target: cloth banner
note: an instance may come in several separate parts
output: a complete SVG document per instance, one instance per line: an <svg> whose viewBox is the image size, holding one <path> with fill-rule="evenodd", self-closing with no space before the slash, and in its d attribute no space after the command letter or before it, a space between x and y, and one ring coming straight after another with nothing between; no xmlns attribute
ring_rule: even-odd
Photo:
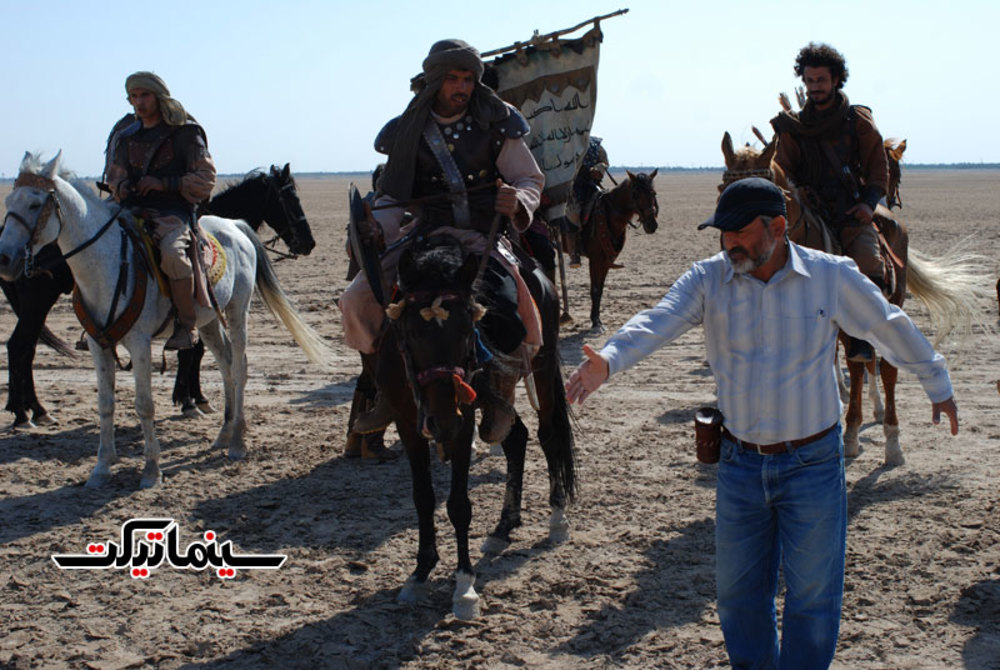
<svg viewBox="0 0 1000 670"><path fill-rule="evenodd" d="M602 31L596 26L581 37L571 40L562 40L539 46L529 46L512 53L497 57L491 65L496 71L499 83L497 91L499 96L519 109L532 128L525 139L546 178L543 194L543 217L551 222L564 214L575 174L587 150L597 97L597 74Z"/></svg>

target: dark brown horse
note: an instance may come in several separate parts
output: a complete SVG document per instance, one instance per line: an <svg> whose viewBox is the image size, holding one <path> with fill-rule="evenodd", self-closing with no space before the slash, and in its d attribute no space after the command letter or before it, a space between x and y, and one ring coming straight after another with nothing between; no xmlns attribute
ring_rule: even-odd
<svg viewBox="0 0 1000 670"><path fill-rule="evenodd" d="M582 248L581 253L588 258L591 305L590 319L593 329L603 332L604 328L600 318L600 306L607 274L624 246L628 227L634 216L638 217L646 233L653 234L657 228L658 203L653 181L659 170L654 170L651 174L626 172L627 178L610 190L601 192L597 197L590 214L581 231Z"/></svg>
<svg viewBox="0 0 1000 670"><path fill-rule="evenodd" d="M452 476L446 510L455 530L457 557L453 611L458 619L476 618L479 600L474 588L475 576L469 554L469 528L472 514L468 485L474 424L477 376L482 374L483 351L476 327L485 310L477 301L476 280L480 258L466 254L455 238L438 234L414 243L400 256L397 299L385 310L392 321L379 352L378 383L393 409L397 430L406 449L413 480L413 499L420 525L417 565L398 596L403 603L421 599L427 590L429 575L439 560L434 523L435 500L430 469L431 444L444 460L450 461ZM574 443L558 355L559 301L551 284L540 269L522 272L542 315L543 345L531 362L528 375L534 382L539 441L548 463L551 513L548 538L555 543L568 538L565 508L575 493ZM521 525L521 497L528 430L518 416L502 444L507 460L507 484L500 521L482 548L485 553L497 553L509 544L511 531ZM519 359L493 369L502 369L516 381L520 374Z"/></svg>
<svg viewBox="0 0 1000 670"><path fill-rule="evenodd" d="M940 258L931 258L909 248L906 227L881 205L875 210L884 259L892 274L886 285L891 289L888 301L901 307L908 289L928 307L937 334L936 343L956 327L966 327L977 319L976 278L983 274L972 257L956 249ZM722 149L727 167L720 190L733 181L752 176L769 178L786 192L788 238L798 244L827 251L834 251L832 236L824 224L809 208L802 192L791 188L780 166L773 161L777 146L777 138L772 139L761 151L749 146L735 151L728 131L723 138ZM904 459L899 440L899 427L895 404L895 388L899 371L886 360L882 358L878 363L885 394L884 418L880 416L876 405L876 419L882 421L886 438L885 465L902 465ZM862 398L865 363L849 362L850 394L844 437L846 455L852 457L859 454L859 433L862 421ZM870 372L874 375L874 363L868 363Z"/></svg>

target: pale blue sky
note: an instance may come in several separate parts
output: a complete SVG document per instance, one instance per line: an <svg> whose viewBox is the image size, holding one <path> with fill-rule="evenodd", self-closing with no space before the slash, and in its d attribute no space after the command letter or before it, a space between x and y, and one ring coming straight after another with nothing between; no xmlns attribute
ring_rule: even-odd
<svg viewBox="0 0 1000 670"><path fill-rule="evenodd" d="M721 165L720 138L727 129L738 143L753 141L752 123L763 129L778 109L777 92L794 90L793 62L797 50L810 40L829 42L845 54L851 75L845 89L852 101L871 106L883 135L908 138L907 162L1000 162L1000 143L996 127L998 88L991 79L1000 6L996 0L775 2L616 0L533 0L404 2L395 0L341 1L269 0L99 4L50 0L41 11L37 3L0 0L3 31L3 102L0 106L0 175L13 176L26 149L50 156L62 148L66 166L85 176L100 173L105 139L112 123L128 110L123 84L128 73L147 68L163 76L174 96L205 125L219 172L240 173L258 166L290 162L294 172L370 170L379 159L371 144L382 123L402 111L409 98L408 84L434 40L457 36L485 51L530 38L532 31L551 32L627 6L631 12L605 22L594 133L604 138L613 165L694 167Z"/></svg>

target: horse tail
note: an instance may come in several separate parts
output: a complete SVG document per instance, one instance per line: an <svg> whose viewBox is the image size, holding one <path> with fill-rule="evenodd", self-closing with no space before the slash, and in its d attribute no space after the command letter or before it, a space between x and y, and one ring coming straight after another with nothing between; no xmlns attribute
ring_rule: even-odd
<svg viewBox="0 0 1000 670"><path fill-rule="evenodd" d="M989 330L991 326L981 317L981 303L988 295L982 278L987 275L985 258L968 251L964 242L956 245L940 257L933 257L912 249L908 252L906 280L907 288L927 306L935 333L933 343L935 347L950 333L956 332L960 339L967 337L977 325Z"/></svg>
<svg viewBox="0 0 1000 670"><path fill-rule="evenodd" d="M255 283L257 289L266 307L287 329L310 361L325 368L331 368L335 354L318 333L304 321L295 309L280 283L263 245L251 227L244 220L236 220L236 225L252 242L257 257Z"/></svg>
<svg viewBox="0 0 1000 670"><path fill-rule="evenodd" d="M555 361L555 370L551 373L556 381L552 386L552 410L551 432L547 435L539 435L539 441L550 446L546 451L551 454L554 461L552 471L556 485L560 485L571 503L575 499L577 491L575 453L575 443L568 405L562 380L562 373L557 351L553 352Z"/></svg>
<svg viewBox="0 0 1000 670"><path fill-rule="evenodd" d="M63 356L72 358L76 357L76 352L71 346L52 332L48 327L43 325L41 332L39 336L39 340Z"/></svg>

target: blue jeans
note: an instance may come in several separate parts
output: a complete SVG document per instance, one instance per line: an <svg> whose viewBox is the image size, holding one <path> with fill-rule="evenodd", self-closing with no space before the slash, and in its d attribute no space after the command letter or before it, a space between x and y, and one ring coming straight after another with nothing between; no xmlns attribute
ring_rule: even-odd
<svg viewBox="0 0 1000 670"><path fill-rule="evenodd" d="M761 669L826 668L832 662L838 638L842 602L846 543L847 501L842 433L839 425L823 438L787 453L762 456L723 438L717 481L716 526L716 570L718 613L732 667ZM782 643L779 648L775 600L777 595L779 567L783 570L786 592L782 624Z"/></svg>

